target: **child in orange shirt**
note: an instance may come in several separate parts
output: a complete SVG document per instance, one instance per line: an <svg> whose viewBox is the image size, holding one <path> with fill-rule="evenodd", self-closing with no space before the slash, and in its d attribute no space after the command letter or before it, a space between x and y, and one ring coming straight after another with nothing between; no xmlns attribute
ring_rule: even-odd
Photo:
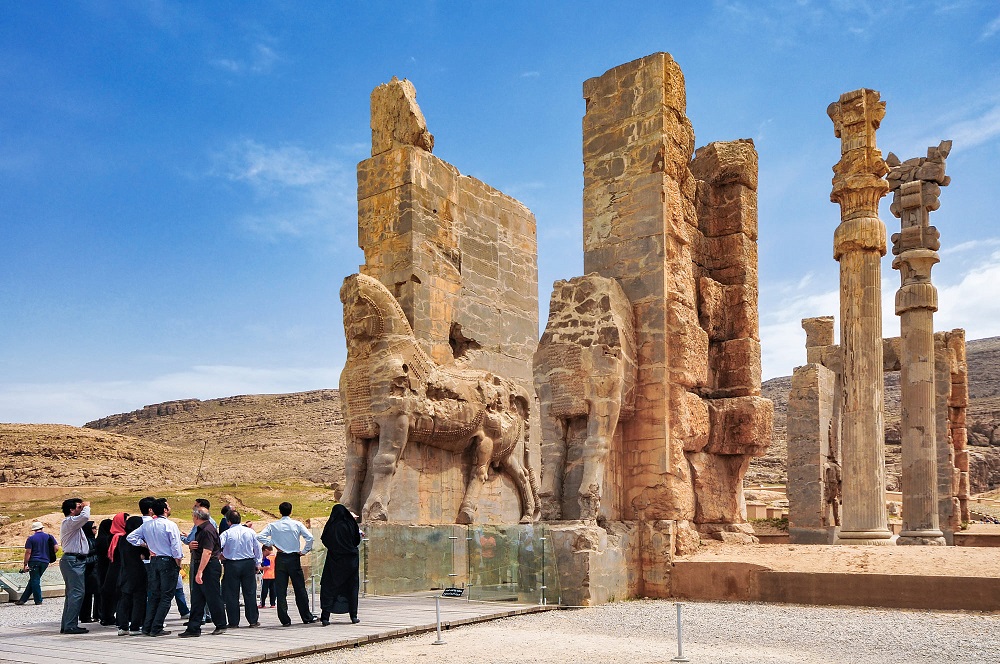
<svg viewBox="0 0 1000 664"><path fill-rule="evenodd" d="M275 566L276 553L271 546L265 545L262 548L263 555L262 566L263 569L262 576L260 602L258 608L265 608L265 600L270 591L270 608L275 608L276 597L274 588Z"/></svg>

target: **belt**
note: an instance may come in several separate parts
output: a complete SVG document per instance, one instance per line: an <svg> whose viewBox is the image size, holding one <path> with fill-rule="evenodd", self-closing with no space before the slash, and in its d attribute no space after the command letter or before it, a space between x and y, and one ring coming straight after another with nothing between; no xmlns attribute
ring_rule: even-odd
<svg viewBox="0 0 1000 664"><path fill-rule="evenodd" d="M86 553L82 553L66 552L64 550L64 556L71 556L79 559L82 558L86 559L85 558L89 557L90 554Z"/></svg>

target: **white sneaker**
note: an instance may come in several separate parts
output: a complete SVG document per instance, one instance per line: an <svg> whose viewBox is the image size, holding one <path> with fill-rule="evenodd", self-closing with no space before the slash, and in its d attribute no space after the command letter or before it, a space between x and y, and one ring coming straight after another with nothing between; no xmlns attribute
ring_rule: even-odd
<svg viewBox="0 0 1000 664"><path fill-rule="evenodd" d="M137 630L135 631L129 631L128 634L130 636L141 636L143 632L141 630Z"/></svg>
<svg viewBox="0 0 1000 664"><path fill-rule="evenodd" d="M130 632L126 629L118 629L117 634L119 636L128 636Z"/></svg>

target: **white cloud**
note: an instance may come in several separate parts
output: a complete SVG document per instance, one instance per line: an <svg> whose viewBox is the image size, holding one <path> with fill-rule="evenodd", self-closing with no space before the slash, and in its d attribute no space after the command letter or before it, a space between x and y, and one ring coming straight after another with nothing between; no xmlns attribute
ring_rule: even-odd
<svg viewBox="0 0 1000 664"><path fill-rule="evenodd" d="M958 146L962 148L969 148L986 142L1000 136L1000 103L975 117L960 121L951 125L945 130L945 134Z"/></svg>
<svg viewBox="0 0 1000 664"><path fill-rule="evenodd" d="M211 65L228 73L240 75L250 74L259 75L270 73L276 64L283 59L273 47L263 42L257 42L250 45L248 53L243 58L216 58L209 61Z"/></svg>
<svg viewBox="0 0 1000 664"><path fill-rule="evenodd" d="M0 421L26 423L60 423L78 426L105 416L139 409L146 405L185 398L211 399L242 394L276 394L337 387L341 367L327 367L268 369L236 366L205 365L143 380L109 381L85 381L50 383L14 383L0 384Z"/></svg>
<svg viewBox="0 0 1000 664"><path fill-rule="evenodd" d="M760 334L762 349L762 375L765 380L778 376L789 375L794 367L805 363L805 335L801 327L801 318L831 315L835 317L835 332L839 343L839 285L835 280L823 289L818 288L809 274L795 284L762 284ZM939 309L935 316L935 329L941 331L964 327L968 340L1000 336L1000 300L997 296L997 285L1000 281L1000 251L994 250L986 255L974 258L959 269L955 278L945 281L940 278L934 279L938 292ZM883 269L882 289L883 337L899 336L899 317L895 315L895 295L899 285L898 271ZM999 238L983 238L976 246L961 246L952 248L951 252L970 251L975 248L996 247L1000 242Z"/></svg>
<svg viewBox="0 0 1000 664"><path fill-rule="evenodd" d="M519 76L522 78L540 78L540 71L526 71Z"/></svg>
<svg viewBox="0 0 1000 664"><path fill-rule="evenodd" d="M314 153L294 145L270 147L249 138L233 143L215 157L215 164L209 174L249 186L255 195L255 212L243 216L239 222L254 234L273 240L282 237L308 237L337 235L344 227L355 224L357 211L355 173L338 160L328 156Z"/></svg>
<svg viewBox="0 0 1000 664"><path fill-rule="evenodd" d="M987 24L982 33L980 38L983 40L988 39L1000 32L1000 16L999 16Z"/></svg>

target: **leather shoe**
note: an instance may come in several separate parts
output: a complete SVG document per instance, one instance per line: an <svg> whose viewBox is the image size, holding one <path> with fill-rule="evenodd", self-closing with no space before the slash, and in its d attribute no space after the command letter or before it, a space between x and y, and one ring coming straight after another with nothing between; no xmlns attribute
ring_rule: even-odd
<svg viewBox="0 0 1000 664"><path fill-rule="evenodd" d="M90 631L86 628L76 627L75 628L65 629L66 630L61 629L59 633L64 634L75 635L88 633Z"/></svg>
<svg viewBox="0 0 1000 664"><path fill-rule="evenodd" d="M196 632L185 631L177 635L181 638L200 637L200 632Z"/></svg>
<svg viewBox="0 0 1000 664"><path fill-rule="evenodd" d="M68 629L63 629L59 630L59 634L85 634L90 631L90 630L85 627L72 627Z"/></svg>
<svg viewBox="0 0 1000 664"><path fill-rule="evenodd" d="M286 622L288 623L282 623L282 625L283 627L287 627L291 626L292 623L290 622Z"/></svg>
<svg viewBox="0 0 1000 664"><path fill-rule="evenodd" d="M325 627L325 626L329 626L331 624L329 620L321 620L321 625Z"/></svg>
<svg viewBox="0 0 1000 664"><path fill-rule="evenodd" d="M260 627L260 623L259 622L255 622L250 624L247 626L251 628Z"/></svg>
<svg viewBox="0 0 1000 664"><path fill-rule="evenodd" d="M303 621L305 625L306 624L310 624L320 621L319 617L314 615L310 619Z"/></svg>
<svg viewBox="0 0 1000 664"><path fill-rule="evenodd" d="M226 633L227 629L224 627L218 627L213 630L212 635L222 635Z"/></svg>
<svg viewBox="0 0 1000 664"><path fill-rule="evenodd" d="M354 624L356 624L360 623L360 619L357 617L351 617L351 622Z"/></svg>
<svg viewBox="0 0 1000 664"><path fill-rule="evenodd" d="M20 606L26 605L24 604L26 603L25 601L17 600L16 602L15 600L15 605Z"/></svg>
<svg viewBox="0 0 1000 664"><path fill-rule="evenodd" d="M147 636L154 637L158 637L167 635L171 634L171 630L161 630L148 633Z"/></svg>

